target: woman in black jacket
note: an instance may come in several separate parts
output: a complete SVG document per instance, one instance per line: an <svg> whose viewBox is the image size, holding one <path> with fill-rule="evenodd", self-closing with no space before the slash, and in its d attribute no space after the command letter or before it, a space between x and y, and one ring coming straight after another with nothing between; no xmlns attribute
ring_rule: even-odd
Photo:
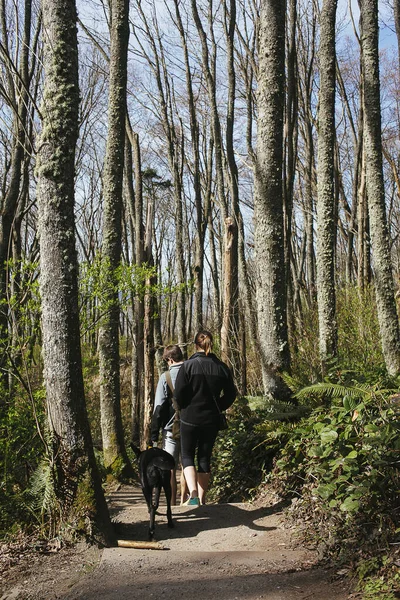
<svg viewBox="0 0 400 600"><path fill-rule="evenodd" d="M234 402L236 395L236 391L230 369L212 353L212 333L202 330L197 333L194 341L196 352L190 359L184 362L176 378L174 396L180 409L181 431L181 454L185 477L191 496L185 504L195 506L205 503L205 495L208 488L210 476L210 462L212 452L220 425L220 412L230 407ZM195 466L195 458L197 452L197 472Z"/></svg>

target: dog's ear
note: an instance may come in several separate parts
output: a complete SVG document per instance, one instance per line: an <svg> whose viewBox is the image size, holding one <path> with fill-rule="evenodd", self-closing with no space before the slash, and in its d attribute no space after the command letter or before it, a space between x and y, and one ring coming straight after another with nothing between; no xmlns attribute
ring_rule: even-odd
<svg viewBox="0 0 400 600"><path fill-rule="evenodd" d="M140 449L133 444L133 442L131 442L130 445L131 448L135 454L137 458L138 458L141 453Z"/></svg>

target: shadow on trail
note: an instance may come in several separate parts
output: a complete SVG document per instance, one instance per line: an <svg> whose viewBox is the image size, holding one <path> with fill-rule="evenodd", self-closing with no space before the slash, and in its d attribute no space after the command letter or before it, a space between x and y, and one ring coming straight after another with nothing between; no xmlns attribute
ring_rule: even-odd
<svg viewBox="0 0 400 600"><path fill-rule="evenodd" d="M266 517L280 513L285 506L286 502L281 502L271 507L263 507L251 508L251 505L235 504L213 504L192 508L172 506L174 529L167 528L165 512L165 506L161 505L157 512L156 529L156 540L161 541L171 539L196 537L200 532L220 530L241 527L258 532L271 531L277 529L258 522ZM139 490L124 492L114 499L111 512L119 539L143 539L148 527L148 518L146 508L143 504L143 499ZM124 512L123 519L119 519L119 512L122 516L121 510Z"/></svg>

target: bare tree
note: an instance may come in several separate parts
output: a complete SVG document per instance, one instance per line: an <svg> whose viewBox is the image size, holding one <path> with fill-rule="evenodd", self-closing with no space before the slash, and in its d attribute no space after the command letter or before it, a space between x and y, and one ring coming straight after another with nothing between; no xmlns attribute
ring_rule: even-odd
<svg viewBox="0 0 400 600"><path fill-rule="evenodd" d="M366 185L374 270L375 287L382 346L385 361L388 372L392 375L398 374L400 370L400 343L398 317L395 302L389 239L386 216L385 199L382 159L380 85L378 45L378 0L361 0L360 5L360 21L364 85L364 143L366 166Z"/></svg>
<svg viewBox="0 0 400 600"><path fill-rule="evenodd" d="M36 64L35 52L42 20L37 19L37 26L36 35L32 36L34 24L34 17L32 13L32 0L24 0L23 7L23 14L19 15L17 10L16 24L8 23L6 11L6 0L0 0L0 25L3 41L0 47L0 54L6 69L6 86L1 88L1 95L11 111L11 146L9 162L5 171L9 178L2 183L2 190L0 199L0 343L2 348L0 360L1 374L4 378L8 349L8 309L7 294L9 270L5 262L12 257L12 235L19 237L17 228L21 223L21 219L16 218L19 202L21 210L21 205L28 189L27 170L33 151L33 144L28 132L30 128L28 124L30 117L29 111L32 105L31 101L34 97L31 86ZM13 27L17 28L16 34L22 37L21 43L17 42L14 54L9 45L12 38L8 33ZM19 20L20 15L23 22L22 31L19 30ZM29 67L32 58L32 68ZM16 269L20 268L15 264Z"/></svg>
<svg viewBox="0 0 400 600"><path fill-rule="evenodd" d="M43 0L45 87L43 97L43 124L38 161L39 186L38 190L39 204L40 252L44 370L49 425L53 435L53 459L55 466L56 490L63 518L68 521L80 514L88 521L88 535L106 544L113 544L115 540L95 460L85 403L80 344L77 279L77 261L74 230L74 170L75 150L78 131L79 88L78 83L78 57L76 23L76 8L74 0ZM85 495L85 507L76 503L80 493Z"/></svg>
<svg viewBox="0 0 400 600"><path fill-rule="evenodd" d="M282 174L283 164L283 112L285 93L285 23L286 3L279 0L267 0L262 6L260 15L258 88L257 151L255 170L255 249L256 255L258 322L265 393L274 395L282 399L290 397L290 392L280 376L280 372L290 369L290 356L287 335L286 308L286 287L284 253L283 204Z"/></svg>
<svg viewBox="0 0 400 600"><path fill-rule="evenodd" d="M320 35L319 61L320 65L320 81L318 127L318 190L317 213L317 286L319 329L319 346L322 365L330 358L337 355L337 332L335 282L335 236L334 183L335 111L336 62L335 53L335 29L337 0L324 0L320 17L321 30Z"/></svg>
<svg viewBox="0 0 400 600"><path fill-rule="evenodd" d="M104 209L103 228L102 263L103 299L104 312L102 317L99 334L100 395L101 411L101 423L104 459L105 466L117 476L131 474L132 468L126 453L122 423L120 396L119 319L120 315L117 276L117 270L121 261L122 227L122 190L124 159L126 104L127 54L129 34L129 4L127 0L112 0L110 4L111 14L110 33L111 37L107 142L103 178Z"/></svg>

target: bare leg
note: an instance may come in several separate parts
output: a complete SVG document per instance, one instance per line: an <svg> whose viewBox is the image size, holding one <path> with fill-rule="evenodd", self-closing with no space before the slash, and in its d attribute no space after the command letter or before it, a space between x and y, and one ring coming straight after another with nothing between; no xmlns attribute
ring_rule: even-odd
<svg viewBox="0 0 400 600"><path fill-rule="evenodd" d="M189 466L184 468L184 474L190 494L191 497L198 497L198 492L197 481L196 470L194 466Z"/></svg>
<svg viewBox="0 0 400 600"><path fill-rule="evenodd" d="M171 493L172 491L171 498L171 504L176 506L177 490L176 470L174 469L175 470L171 470Z"/></svg>
<svg viewBox="0 0 400 600"><path fill-rule="evenodd" d="M206 493L208 489L210 476L210 473L204 473L201 472L197 473L197 479L199 495L200 504L205 504L205 499Z"/></svg>

